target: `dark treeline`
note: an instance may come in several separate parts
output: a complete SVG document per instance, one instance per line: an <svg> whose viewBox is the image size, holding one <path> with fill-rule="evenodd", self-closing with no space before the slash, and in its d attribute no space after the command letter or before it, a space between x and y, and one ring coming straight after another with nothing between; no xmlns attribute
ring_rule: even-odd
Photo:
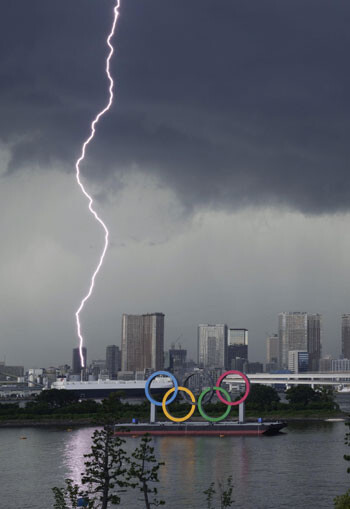
<svg viewBox="0 0 350 509"><path fill-rule="evenodd" d="M53 418L96 418L97 421L110 415L117 421L135 418L146 421L149 417L149 405L148 401L138 404L122 403L123 393L114 392L100 403L93 400L87 400L79 401L77 397L69 391L52 389L44 391L33 401L29 402L25 408L19 408L18 404L10 403L0 404L0 420L13 419L38 419L46 417ZM332 389L328 387L321 387L314 389L307 385L294 386L286 391L287 402L281 402L279 395L274 388L263 385L253 385L249 396L246 401L246 416L258 416L275 415L286 416L296 414L314 415L339 412L339 408L334 399L334 394ZM204 404L204 411L210 416L219 416L225 411L226 407L222 402L214 402ZM185 415L188 411L188 404L180 400L168 406L169 411L175 416ZM237 407L233 407L228 418L236 418L238 411ZM158 419L164 419L161 408L158 412ZM197 409L194 414L194 418L201 418Z"/></svg>

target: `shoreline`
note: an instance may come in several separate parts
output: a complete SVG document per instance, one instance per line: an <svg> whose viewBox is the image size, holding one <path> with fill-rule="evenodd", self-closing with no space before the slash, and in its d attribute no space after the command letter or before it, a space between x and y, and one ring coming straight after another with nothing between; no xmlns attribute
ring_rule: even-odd
<svg viewBox="0 0 350 509"><path fill-rule="evenodd" d="M106 421L93 418L83 418L79 419L7 419L0 422L0 428L20 428L24 427L29 428L66 428L71 429L79 427L91 427L95 426L99 427L104 425ZM332 414L315 416L294 416L286 417L275 415L263 417L263 422L280 421L288 423L295 423L330 422L347 422L349 419L349 415L344 413L340 413L336 414ZM257 423L258 417L250 417L246 418L245 422ZM115 419L115 423L123 422L125 420ZM200 418L197 422L201 422Z"/></svg>

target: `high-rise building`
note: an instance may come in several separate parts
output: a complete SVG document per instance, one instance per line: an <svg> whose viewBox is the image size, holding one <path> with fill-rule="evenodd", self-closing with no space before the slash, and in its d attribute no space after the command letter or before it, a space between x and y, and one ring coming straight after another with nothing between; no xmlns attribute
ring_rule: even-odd
<svg viewBox="0 0 350 509"><path fill-rule="evenodd" d="M79 348L74 348L73 350L72 365L72 374L78 375L76 374L80 375L82 368L81 360ZM84 361L84 365L86 368L87 364L87 348L83 346L82 351Z"/></svg>
<svg viewBox="0 0 350 509"><path fill-rule="evenodd" d="M232 367L232 361L237 358L245 359L248 360L248 329L240 329L228 328L228 338L227 361L227 366L230 370Z"/></svg>
<svg viewBox="0 0 350 509"><path fill-rule="evenodd" d="M350 314L343 314L342 317L342 332L341 336L342 340L342 354L345 359L350 359Z"/></svg>
<svg viewBox="0 0 350 509"><path fill-rule="evenodd" d="M122 321L122 371L141 371L145 369L159 370L163 368L164 354L164 313L152 313L154 314L133 315L123 314Z"/></svg>
<svg viewBox="0 0 350 509"><path fill-rule="evenodd" d="M186 363L187 351L187 350L181 348L177 349L174 348L169 350L169 365L170 369L184 368Z"/></svg>
<svg viewBox="0 0 350 509"><path fill-rule="evenodd" d="M118 346L114 345L110 345L106 347L106 367L108 374L109 378L111 379L115 378L117 374L121 369L121 352Z"/></svg>
<svg viewBox="0 0 350 509"><path fill-rule="evenodd" d="M207 368L225 368L227 363L227 325L223 324L210 325L208 324L200 324L198 327L198 363L200 367Z"/></svg>
<svg viewBox="0 0 350 509"><path fill-rule="evenodd" d="M281 368L288 368L288 351L294 350L307 351L307 313L303 312L283 312L279 314L279 363Z"/></svg>
<svg viewBox="0 0 350 509"><path fill-rule="evenodd" d="M309 371L309 355L307 351L290 350L288 353L288 369L293 373L301 373Z"/></svg>
<svg viewBox="0 0 350 509"><path fill-rule="evenodd" d="M228 331L228 345L243 345L248 346L248 329L229 328Z"/></svg>
<svg viewBox="0 0 350 509"><path fill-rule="evenodd" d="M322 315L318 314L307 314L307 349L309 356L309 371L319 371L319 364L321 356L322 348Z"/></svg>
<svg viewBox="0 0 350 509"><path fill-rule="evenodd" d="M268 337L266 341L267 351L267 355L266 359L268 364L273 364L278 365L279 363L279 337L276 333L272 336Z"/></svg>

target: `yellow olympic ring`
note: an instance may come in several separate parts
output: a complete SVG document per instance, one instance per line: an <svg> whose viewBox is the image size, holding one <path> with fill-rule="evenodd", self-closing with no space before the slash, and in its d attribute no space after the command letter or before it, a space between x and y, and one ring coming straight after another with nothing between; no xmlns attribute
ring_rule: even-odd
<svg viewBox="0 0 350 509"><path fill-rule="evenodd" d="M174 387L167 391L167 392L164 396L162 402L162 408L164 413L168 419L174 422L183 422L189 419L195 411L196 405L192 405L192 407L188 414L186 416L179 418L172 417L168 412L166 406L166 401L168 397L171 393L175 391ZM178 389L179 391L183 391L187 393L190 397L192 402L195 403L195 397L191 391L188 388L179 386Z"/></svg>

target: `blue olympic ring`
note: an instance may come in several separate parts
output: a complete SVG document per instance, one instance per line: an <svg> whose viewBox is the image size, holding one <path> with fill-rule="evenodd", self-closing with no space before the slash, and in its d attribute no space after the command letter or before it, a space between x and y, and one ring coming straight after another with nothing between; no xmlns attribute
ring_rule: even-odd
<svg viewBox="0 0 350 509"><path fill-rule="evenodd" d="M162 402L159 402L153 399L150 394L149 390L151 381L156 377L160 375L164 375L169 377L172 379L174 386L175 391L174 392L173 396L166 402L167 405L174 401L178 393L178 383L174 375L173 374L166 371L159 371L152 373L150 376L147 380L145 387L145 392L146 396L150 402L157 406L162 406Z"/></svg>

